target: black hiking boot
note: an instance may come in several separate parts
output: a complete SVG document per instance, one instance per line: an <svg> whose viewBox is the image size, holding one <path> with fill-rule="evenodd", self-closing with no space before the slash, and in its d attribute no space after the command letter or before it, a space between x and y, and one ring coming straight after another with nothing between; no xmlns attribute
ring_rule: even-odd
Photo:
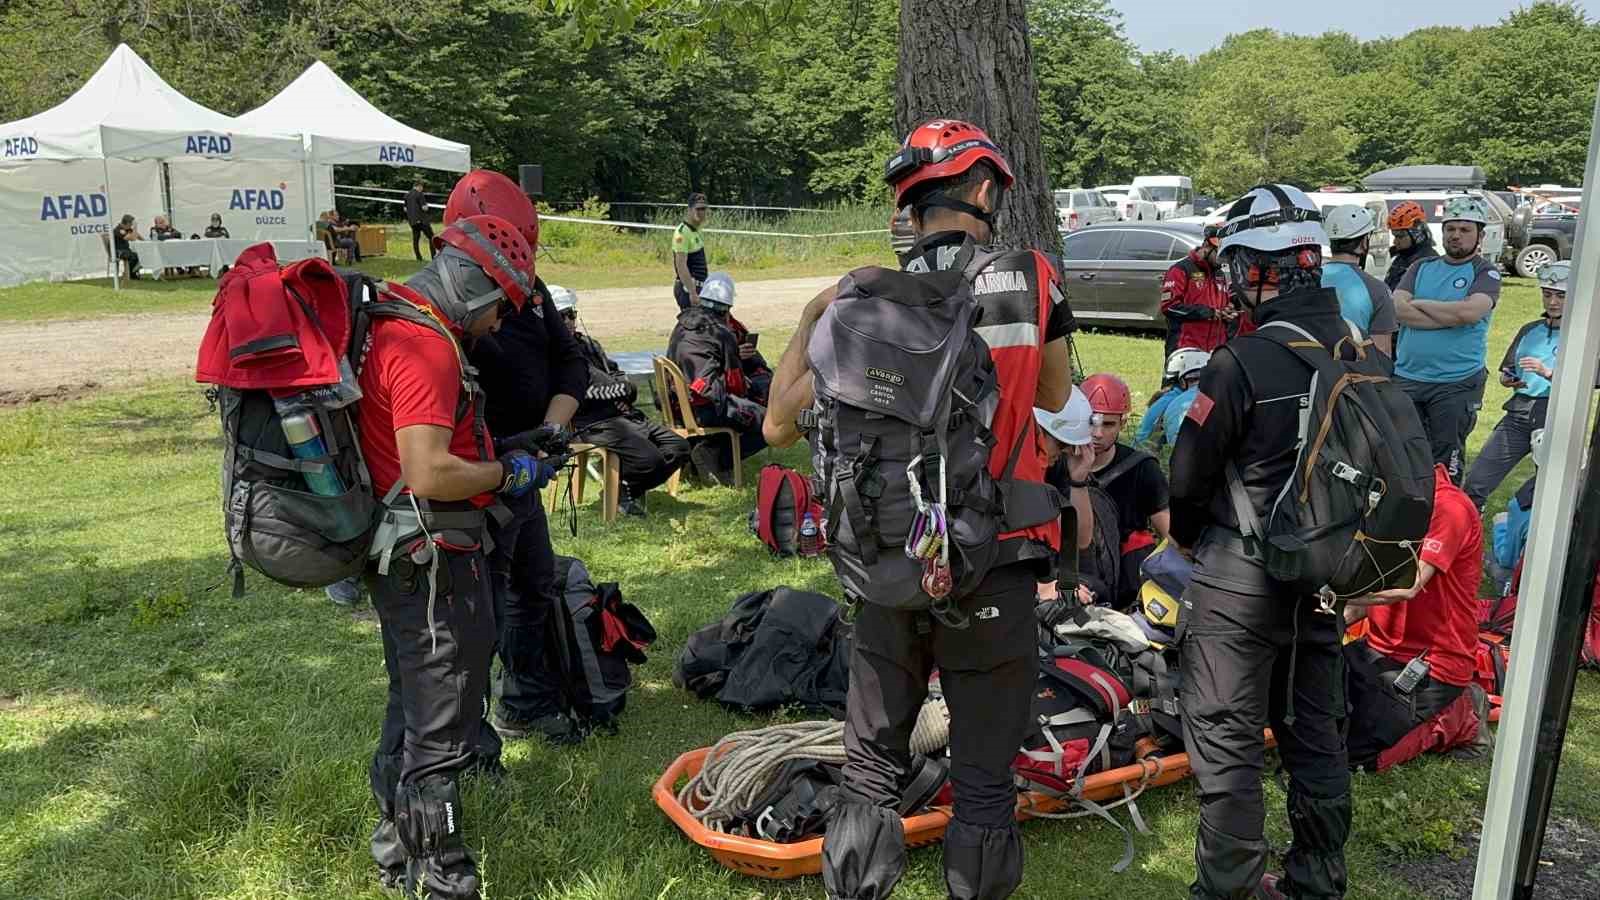
<svg viewBox="0 0 1600 900"><path fill-rule="evenodd" d="M582 742L583 736L572 719L563 713L556 713L524 722L505 717L498 711L491 717L491 725L503 740L519 740L536 736L553 745L562 746L572 746Z"/></svg>

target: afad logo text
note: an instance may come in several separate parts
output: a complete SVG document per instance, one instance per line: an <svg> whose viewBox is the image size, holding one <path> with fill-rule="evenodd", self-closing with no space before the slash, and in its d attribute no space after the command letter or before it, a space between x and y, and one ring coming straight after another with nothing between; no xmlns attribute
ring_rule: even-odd
<svg viewBox="0 0 1600 900"><path fill-rule="evenodd" d="M36 138L23 136L25 137L6 138L0 141L0 154L5 158L12 158L29 157L37 154L39 146Z"/></svg>
<svg viewBox="0 0 1600 900"><path fill-rule="evenodd" d="M415 159L414 147L402 145L380 145L378 149L378 161L392 163L413 163Z"/></svg>
<svg viewBox="0 0 1600 900"><path fill-rule="evenodd" d="M39 220L43 222L71 221L69 232L74 235L107 233L109 229L105 221L108 211L107 195L100 193L82 193L43 195Z"/></svg>
<svg viewBox="0 0 1600 900"><path fill-rule="evenodd" d="M285 184L280 183L277 189L260 188L260 189L249 188L233 189L229 203L229 210L272 212L284 210L286 201ZM288 223L284 216L258 215L255 219L256 225L283 225Z"/></svg>
<svg viewBox="0 0 1600 900"><path fill-rule="evenodd" d="M230 154L232 150L231 137L227 135L207 134L193 134L186 136L185 155L220 156Z"/></svg>

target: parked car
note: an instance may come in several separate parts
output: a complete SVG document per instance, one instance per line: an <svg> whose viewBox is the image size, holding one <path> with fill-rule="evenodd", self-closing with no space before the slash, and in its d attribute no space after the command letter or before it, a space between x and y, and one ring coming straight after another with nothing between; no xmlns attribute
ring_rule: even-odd
<svg viewBox="0 0 1600 900"><path fill-rule="evenodd" d="M1060 220L1060 229L1069 232L1092 225L1118 221L1120 212L1097 190L1081 188L1054 190L1054 198Z"/></svg>
<svg viewBox="0 0 1600 900"><path fill-rule="evenodd" d="M1107 185L1095 188L1119 211L1119 216L1122 221L1155 221L1161 218L1159 207L1143 188L1126 185Z"/></svg>
<svg viewBox="0 0 1600 900"><path fill-rule="evenodd" d="M1211 213L1222 205L1220 200L1210 195L1197 195L1194 197L1193 204L1194 212L1203 215Z"/></svg>
<svg viewBox="0 0 1600 900"><path fill-rule="evenodd" d="M1192 180L1188 176L1176 175L1156 175L1154 176L1138 176L1133 179L1133 186L1144 188L1160 209L1161 218L1177 218L1191 215L1195 212Z"/></svg>
<svg viewBox="0 0 1600 900"><path fill-rule="evenodd" d="M1441 216L1444 204L1450 197L1465 194L1481 198L1489 209L1488 219L1479 253L1487 259L1505 264L1502 254L1505 249L1507 221L1512 217L1512 208L1496 193L1483 189L1486 179L1483 168L1476 166L1436 165L1411 165L1396 167L1374 173L1363 179L1363 185L1370 191L1382 194L1390 209L1407 200L1416 201L1424 208L1436 246L1443 247Z"/></svg>
<svg viewBox="0 0 1600 900"><path fill-rule="evenodd" d="M1442 215L1445 202L1452 197L1465 193L1485 199L1489 220L1478 252L1488 260L1503 262L1502 253L1506 244L1506 226L1511 214L1502 201L1491 193L1482 190L1442 191L1417 191L1383 192L1382 196L1391 211L1401 203L1410 200L1418 202L1424 210L1436 247L1443 248Z"/></svg>
<svg viewBox="0 0 1600 900"><path fill-rule="evenodd" d="M1539 270L1550 263L1571 258L1580 202L1575 201L1547 202L1523 206L1514 213L1507 228L1507 243L1511 260L1510 268L1517 274L1529 278L1536 277Z"/></svg>
<svg viewBox="0 0 1600 900"><path fill-rule="evenodd" d="M1085 323L1165 332L1167 324L1160 310L1161 283L1166 270L1201 243L1203 228L1197 224L1166 222L1127 222L1064 233L1060 266L1075 318Z"/></svg>

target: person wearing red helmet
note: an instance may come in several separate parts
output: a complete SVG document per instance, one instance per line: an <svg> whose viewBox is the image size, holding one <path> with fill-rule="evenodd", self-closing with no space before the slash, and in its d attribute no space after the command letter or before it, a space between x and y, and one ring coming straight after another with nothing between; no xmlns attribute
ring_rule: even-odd
<svg viewBox="0 0 1600 900"><path fill-rule="evenodd" d="M536 206L514 181L499 173L478 169L464 176L451 191L445 210L446 224L484 212L505 218L531 247L527 270L534 291L525 310L505 321L497 333L475 340L467 351L487 394L486 413L490 429L513 446L539 447L553 452L570 439L570 423L588 386L588 368L579 345L549 299L547 287L533 274L539 229ZM536 735L554 743L575 743L583 733L566 708L558 662L546 652L546 634L559 599L555 582L555 558L542 498L534 491L510 504L512 519L496 525L490 563L499 623L499 689L491 720L498 735L509 740Z"/></svg>
<svg viewBox="0 0 1600 900"><path fill-rule="evenodd" d="M405 317L372 317L358 380L364 398L357 408L357 427L374 494L385 506L367 582L380 623L389 682L387 710L369 774L381 816L370 843L384 885L454 900L479 897L475 862L465 840L457 774L472 765L497 766L480 748L493 736L481 713L495 639L495 609L482 550L488 507L532 493L554 473L525 451L496 455L485 420L485 402L461 343L487 336L528 303L534 287L527 274L531 250L511 224L492 216L472 216L444 229L436 258L404 284L364 285L366 303L408 304Z"/></svg>
<svg viewBox="0 0 1600 900"><path fill-rule="evenodd" d="M1081 386L1093 410L1091 435L1096 456L1092 471L1093 481L1109 496L1117 510L1118 557L1122 563L1117 573L1105 573L1100 582L1114 586L1113 595L1098 598L1101 602L1123 610L1134 604L1141 582L1138 568L1159 542L1170 535L1169 484L1157 457L1119 442L1132 408L1131 392L1122 378L1106 372L1089 376Z"/></svg>
<svg viewBox="0 0 1600 900"><path fill-rule="evenodd" d="M930 669L938 665L952 715L951 775L955 809L944 839L944 868L950 897L1002 899L1015 891L1022 878L1022 847L1014 819L1015 791L1009 767L1026 733L1037 665L1036 585L1053 569L1060 542L1059 517L1042 524L999 535L1000 561L971 593L940 595L968 621L955 626L927 611L896 609L865 600L857 608L845 731L845 785L830 818L824 843L823 874L828 897L867 900L889 896L905 867L903 827L894 809L911 762L906 740L926 694ZM1045 463L1032 408L1061 409L1071 393L1071 367L1066 339L1075 326L1055 269L1044 254L1029 250L1000 251L971 278L971 294L982 315L975 330L988 346L1000 390L987 471L1001 479L1009 458L1015 460L1014 487L1044 484ZM995 240L993 221L1013 180L1010 164L981 128L955 119L933 119L916 127L886 167L886 181L895 188L895 208L908 207L916 240L903 267L904 274L929 277L964 270ZM785 447L799 439L799 416L815 403L807 350L813 328L839 292L830 287L808 304L773 379L764 431L771 444Z"/></svg>

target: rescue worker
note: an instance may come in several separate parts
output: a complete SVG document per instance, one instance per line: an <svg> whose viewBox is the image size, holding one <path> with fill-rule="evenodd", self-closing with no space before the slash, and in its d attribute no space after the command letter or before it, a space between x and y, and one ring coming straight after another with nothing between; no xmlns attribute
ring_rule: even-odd
<svg viewBox="0 0 1600 900"><path fill-rule="evenodd" d="M1164 392L1147 410L1135 435L1135 446L1149 446L1154 449L1173 444L1189 407L1197 393L1199 374L1209 362L1211 353L1194 348L1179 348L1170 355L1165 368L1165 381L1171 382L1172 389Z"/></svg>
<svg viewBox="0 0 1600 900"><path fill-rule="evenodd" d="M702 426L730 427L739 432L742 457L747 458L765 448L761 424L766 411L764 403L757 399L745 371L740 342L728 322L735 299L734 283L725 273L718 272L704 279L696 305L685 308L679 315L668 344L667 356L681 369L687 381L696 423ZM732 459L731 443L724 438L714 436L691 439L690 457L700 478L712 484L731 483L731 469L742 461Z"/></svg>
<svg viewBox="0 0 1600 900"><path fill-rule="evenodd" d="M1392 292L1398 288L1406 273L1414 263L1438 256L1425 211L1417 201L1407 200L1399 203L1391 209L1387 221L1387 226L1392 235L1390 267L1385 277L1385 284Z"/></svg>
<svg viewBox="0 0 1600 900"><path fill-rule="evenodd" d="M674 271L674 297L681 312L698 303L700 283L708 276L708 267L704 239L700 231L709 215L706 194L696 192L688 195L684 218L674 231L671 242Z"/></svg>
<svg viewBox="0 0 1600 900"><path fill-rule="evenodd" d="M758 334L751 331L730 312L726 316L727 325L732 332L739 349L741 365L748 388L748 397L758 403L767 404L773 373L757 346ZM731 276L724 272L715 272L707 276L707 284L718 283L710 288L713 294L720 296L725 292L730 299L736 297L736 290Z"/></svg>
<svg viewBox="0 0 1600 900"><path fill-rule="evenodd" d="M1224 281L1215 259L1217 240L1215 226L1206 225L1201 243L1168 269L1162 281L1160 309L1167 321L1166 355L1170 356L1178 347L1192 347L1208 352L1225 343L1229 336L1229 326L1238 318L1238 310L1230 304Z"/></svg>
<svg viewBox="0 0 1600 900"><path fill-rule="evenodd" d="M1121 564L1115 579L1117 596L1100 598L1115 609L1128 609L1135 600L1140 585L1139 566L1158 544L1170 535L1169 484L1159 462L1153 455L1118 442L1132 408L1131 392L1121 377L1108 373L1098 373L1088 377L1081 386L1093 407L1092 432L1096 459L1092 470L1094 481L1114 503L1117 513L1118 554Z"/></svg>
<svg viewBox="0 0 1600 900"><path fill-rule="evenodd" d="M1361 335L1372 340L1377 349L1392 358L1394 354L1394 333L1398 330L1392 294L1387 286L1364 270L1370 244L1370 236L1376 227L1376 218L1372 211L1361 205L1346 203L1326 212L1324 224L1329 237L1332 257L1324 263L1321 287L1334 289L1338 297L1342 316L1360 331Z"/></svg>
<svg viewBox="0 0 1600 900"><path fill-rule="evenodd" d="M1056 599L1064 593L1075 598L1084 605L1092 605L1093 599L1078 577L1079 553L1089 547L1095 535L1092 503L1088 495L1088 481L1095 456L1091 430L1092 409L1082 390L1072 389L1067 404L1059 410L1049 411L1035 407L1034 414L1042 451L1048 468L1046 478L1069 501L1070 511L1064 507L1061 521L1062 537L1057 569L1048 580L1041 580L1036 589L1036 596L1040 603Z"/></svg>
<svg viewBox="0 0 1600 900"><path fill-rule="evenodd" d="M1475 682L1480 604L1476 597L1483 571L1483 538L1480 514L1464 492L1452 484L1441 465L1436 467L1433 514L1421 551L1416 585L1351 600L1344 615L1347 625L1367 619L1367 636L1344 646L1349 675L1349 760L1352 767L1381 772L1428 752L1439 752L1466 759L1483 758L1490 746L1487 693Z"/></svg>
<svg viewBox="0 0 1600 900"><path fill-rule="evenodd" d="M1533 432L1544 427L1559 345L1570 263L1558 262L1545 266L1538 274L1544 311L1541 317L1524 325L1509 343L1498 370L1501 386L1512 388L1513 392L1503 407L1506 414L1496 426L1469 471L1463 488L1477 508L1482 509L1489 496L1530 450Z"/></svg>
<svg viewBox="0 0 1600 900"><path fill-rule="evenodd" d="M578 343L589 369L589 387L573 419L576 438L617 453L620 466L621 486L619 509L626 515L645 516L644 498L647 491L663 483L689 460L689 441L647 417L634 406L638 392L596 339L579 328L576 292L553 284L550 289L555 307Z"/></svg>
<svg viewBox="0 0 1600 900"><path fill-rule="evenodd" d="M426 324L389 317L374 318L359 382L364 398L357 411L360 442L375 497L389 501L375 551L383 554L378 569L367 572L368 588L379 619L389 682L387 709L369 777L381 816L370 843L383 885L443 900L467 900L480 896L475 861L464 837L464 811L457 783L458 774L475 763L493 768L498 762L480 756L484 740L483 705L495 640L495 608L483 552L487 511L499 496L510 501L535 492L552 471L527 452L513 451L496 458L484 420L484 405L459 341L488 335L532 297L532 250L510 223L494 216L470 216L443 230L438 256L404 285L385 284L379 301L411 304L445 327L447 334Z"/></svg>
<svg viewBox="0 0 1600 900"><path fill-rule="evenodd" d="M1246 335L1213 353L1172 454L1173 539L1194 561L1193 581L1183 592L1179 633L1184 734L1201 801L1191 898L1293 897L1342 898L1346 887L1344 848L1351 824L1350 778L1341 727L1344 716L1341 619L1319 611L1317 598L1297 595L1268 577L1257 548L1244 542L1228 485L1233 469L1257 515L1263 519L1294 469L1301 400L1308 396L1312 372L1293 352L1272 340ZM1329 349L1350 337L1333 291L1321 288L1321 246L1327 242L1318 207L1296 187L1268 184L1253 189L1231 207L1222 230L1219 254L1234 297L1261 327L1280 320L1304 330ZM1262 780L1265 755L1263 728L1272 727L1289 781L1288 811L1293 834L1282 881L1264 877L1268 853Z"/></svg>
<svg viewBox="0 0 1600 900"><path fill-rule="evenodd" d="M836 900L872 900L890 895L905 867L904 833L896 805L911 763L908 741L935 666L952 716L951 776L955 809L944 838L944 868L949 897L999 899L1014 893L1022 878L1022 840L1014 819L1016 793L1009 767L1027 731L1037 662L1036 585L1059 550L1059 518L1000 538L1001 560L971 594L949 598L969 627L955 630L924 612L893 610L868 602L857 609L845 727L845 780L824 837L823 874L827 895ZM985 289L974 293L983 314L977 331L989 343L1000 390L988 471L998 478L1017 439L1033 441L1033 407L1060 410L1069 398L1072 378L1067 338L1075 326L1056 272L1043 253L1009 250L980 273ZM903 271L918 274L965 267L979 247L994 241L993 219L1014 179L1006 158L981 129L964 121L936 118L916 127L885 168L897 209L910 205L915 241ZM813 327L836 293L830 287L809 302L780 361L764 431L775 446L788 446L800 438L796 417L814 400L805 351ZM1014 478L1042 484L1046 462L1035 441L1033 453L1019 452Z"/></svg>
<svg viewBox="0 0 1600 900"><path fill-rule="evenodd" d="M1413 401L1432 446L1434 461L1444 464L1452 480L1459 483L1465 472L1465 444L1476 423L1485 387L1488 330L1501 288L1501 277L1496 265L1478 254L1487 222L1487 208L1480 198L1462 195L1447 200L1443 214L1445 256L1423 259L1412 264L1394 295L1397 319L1402 327L1396 353L1395 380Z"/></svg>
<svg viewBox="0 0 1600 900"><path fill-rule="evenodd" d="M560 624L551 615L560 601L555 581L555 561L542 496L535 490L510 503L511 519L496 526L491 560L499 625L498 653L501 663L491 723L499 737L514 740L536 735L554 743L576 743L582 736L567 710L559 661L547 652L548 634ZM521 312L506 319L497 333L474 340L468 352L487 394L486 413L491 432L501 437L502 446L543 453L539 448L564 444L573 415L587 387L588 366L561 318L551 312L543 283L535 277L531 256L528 271L535 288ZM532 202L515 182L497 172L474 170L458 181L447 201L444 217L446 225L473 214L490 213L511 222L535 254L538 240L538 217Z"/></svg>

